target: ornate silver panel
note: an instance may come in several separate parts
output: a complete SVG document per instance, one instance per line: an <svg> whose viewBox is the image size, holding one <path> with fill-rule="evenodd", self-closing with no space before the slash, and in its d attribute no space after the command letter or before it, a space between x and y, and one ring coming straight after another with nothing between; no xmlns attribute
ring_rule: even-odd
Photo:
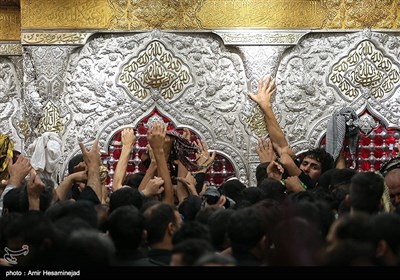
<svg viewBox="0 0 400 280"><path fill-rule="evenodd" d="M50 131L61 133L69 117L69 111L63 103L60 97L63 90L64 82L64 76L70 54L74 47L70 46L25 46L23 55L24 59L24 87L25 91L24 100L24 111L29 124L29 129L25 145L30 145L36 137L40 136L43 132Z"/></svg>
<svg viewBox="0 0 400 280"><path fill-rule="evenodd" d="M118 34L98 35L94 37L82 48L72 53L65 79L65 90L61 98L71 111L71 121L67 124L63 138L65 144L64 163L78 150L78 141L89 142L99 136L101 148L105 148L112 134L123 126L132 125L155 107L162 113L169 117L178 127L187 126L194 130L209 143L210 148L218 150L229 158L234 164L240 178L247 183L249 176L248 162L249 150L249 136L240 118L246 100L247 86L243 62L239 55L226 49L219 39L211 34L177 34L156 31L148 33L122 35ZM173 78L182 82L172 95L165 94L162 82L173 83ZM135 76L134 69L139 69L140 75ZM139 85L130 87L134 83ZM143 63L146 58L148 63ZM187 71L184 76L182 71Z"/></svg>
<svg viewBox="0 0 400 280"><path fill-rule="evenodd" d="M359 114L366 108L385 121L387 126L399 127L399 101L399 79L397 78L399 53L398 49L399 43L398 35L393 33L384 34L366 31L355 33L327 33L306 35L299 44L286 52L279 66L277 75L278 83L278 89L274 103L274 109L289 141L297 153L319 145L321 138L325 133L327 121L334 111L345 106L352 106ZM338 74L342 74L344 80L350 80L350 88L339 83L335 78ZM349 98L351 87L361 93ZM352 62L355 54L359 55L357 62ZM368 79L375 80L371 84Z"/></svg>
<svg viewBox="0 0 400 280"><path fill-rule="evenodd" d="M245 96L248 91L256 92L258 79L268 74L277 77L278 88L273 105L273 109L290 143L297 153L318 146L325 132L327 123L334 110L350 105L360 114L366 107L373 115L382 119L386 126L400 128L400 109L399 82L396 75L399 71L400 43L398 33L382 33L369 31L338 33L309 33L303 36L295 46L289 46L287 42L271 45L253 40L247 43L244 36L239 36L243 41L229 41L227 46L213 33L161 32L157 31L143 33L130 33L94 34L82 47L61 45L38 46L25 44L23 51L23 63L16 57L0 60L0 67L7 70L0 71L0 87L13 88L11 80L18 85L12 91L0 91L5 97L0 100L0 105L4 107L0 119L2 131L16 135L25 146L44 131L57 131L62 137L64 145L61 170L65 170L68 160L79 150L77 142L82 141L89 145L96 137L100 138L101 149L105 149L114 133L125 126L131 126L155 107L174 122L177 127L187 126L195 131L209 143L211 149L217 149L233 162L240 178L251 185L255 184L255 169L259 161L255 149L258 137L263 137L267 134L259 109ZM23 70L24 91L23 98L19 84L22 80L22 66ZM173 87L173 92L166 92L167 85ZM355 88L359 93L351 95ZM359 60L353 60L356 53ZM348 85L342 82L347 79Z"/></svg>
<svg viewBox="0 0 400 280"><path fill-rule="evenodd" d="M9 135L15 144L14 150L15 149L22 152L24 151L24 145L23 140L25 137L27 121L24 118L24 114L22 108L23 99L22 98L22 60L20 56L4 57L0 57L0 133Z"/></svg>

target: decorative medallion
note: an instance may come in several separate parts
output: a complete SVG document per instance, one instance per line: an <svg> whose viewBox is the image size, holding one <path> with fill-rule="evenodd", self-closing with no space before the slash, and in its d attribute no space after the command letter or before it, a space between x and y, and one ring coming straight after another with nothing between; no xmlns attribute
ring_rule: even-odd
<svg viewBox="0 0 400 280"><path fill-rule="evenodd" d="M160 123L164 124L167 128L168 124L169 123L164 122L163 118L159 115L157 114L155 114L149 118L147 122L147 123L144 124L145 129L146 128L150 128L154 126L154 124L159 123Z"/></svg>
<svg viewBox="0 0 400 280"><path fill-rule="evenodd" d="M159 41L154 41L147 45L145 49L139 52L137 56L133 57L127 64L123 66L121 74L119 76L119 80L122 84L132 96L140 100L145 100L150 94L151 89L158 90L161 96L166 100L171 100L175 99L190 86L193 85L193 78L190 73L189 67L179 58L177 57Z"/></svg>
<svg viewBox="0 0 400 280"><path fill-rule="evenodd" d="M259 106L255 106L250 117L245 116L244 119L251 131L252 131L260 138L266 135L268 132L265 125L264 116Z"/></svg>
<svg viewBox="0 0 400 280"><path fill-rule="evenodd" d="M377 99L385 99L391 96L400 85L400 68L396 61L387 56L370 41L366 40L359 43L355 49L351 51L348 55L333 65L332 71L329 77L329 83L338 89L345 99L350 100L356 99L365 91L369 92L369 95Z"/></svg>
<svg viewBox="0 0 400 280"><path fill-rule="evenodd" d="M22 135L26 138L30 135L30 127L29 123L27 119L23 119L23 120L17 122L18 128L19 128Z"/></svg>
<svg viewBox="0 0 400 280"><path fill-rule="evenodd" d="M375 129L380 125L372 116L368 114L363 114L359 119L359 123L361 131L366 135L369 135L370 132Z"/></svg>

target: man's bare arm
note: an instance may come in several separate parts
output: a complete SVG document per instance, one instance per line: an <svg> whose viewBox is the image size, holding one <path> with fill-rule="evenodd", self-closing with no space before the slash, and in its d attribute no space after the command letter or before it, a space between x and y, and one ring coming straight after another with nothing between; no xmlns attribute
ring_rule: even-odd
<svg viewBox="0 0 400 280"><path fill-rule="evenodd" d="M282 148L288 146L288 143L282 130L278 122L272 109L271 99L276 90L275 78L268 76L263 79L259 79L257 94L249 93L249 97L258 104L264 115L265 125L270 137L271 141L277 145ZM294 154L289 155L294 157ZM279 157L281 155L278 153Z"/></svg>

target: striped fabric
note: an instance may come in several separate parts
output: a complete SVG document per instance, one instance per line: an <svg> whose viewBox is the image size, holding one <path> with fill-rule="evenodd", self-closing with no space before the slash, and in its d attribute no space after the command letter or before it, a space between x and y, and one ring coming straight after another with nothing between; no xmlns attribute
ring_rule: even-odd
<svg viewBox="0 0 400 280"><path fill-rule="evenodd" d="M354 157L356 151L359 138L359 132L360 130L358 117L356 113L353 109L349 107L345 107L338 111L334 112L332 116L327 125L326 140L326 151L331 154L335 161L338 157L343 147L343 143L345 138L347 138L349 142L349 147L351 155Z"/></svg>

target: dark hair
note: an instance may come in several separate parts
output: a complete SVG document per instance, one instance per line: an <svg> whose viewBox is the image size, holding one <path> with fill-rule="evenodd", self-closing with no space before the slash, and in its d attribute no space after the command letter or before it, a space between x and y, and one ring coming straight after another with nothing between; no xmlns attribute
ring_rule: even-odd
<svg viewBox="0 0 400 280"><path fill-rule="evenodd" d="M4 207L3 208L8 210L8 212L18 212L23 213L29 211L29 201L27 181L23 181L22 185L18 188L11 189L7 194L5 194L3 203ZM49 179L41 177L41 179L45 185L45 190L40 194L40 198L39 209L43 212L50 207L53 199L54 182Z"/></svg>
<svg viewBox="0 0 400 280"><path fill-rule="evenodd" d="M71 174L74 172L74 167L85 160L83 160L83 156L82 154L78 154L76 155L69 160L68 165L68 173Z"/></svg>
<svg viewBox="0 0 400 280"><path fill-rule="evenodd" d="M172 240L172 244L175 245L188 239L194 239L192 238L203 240L210 242L211 238L210 230L209 230L208 226L198 221L191 221L183 224L173 235Z"/></svg>
<svg viewBox="0 0 400 280"><path fill-rule="evenodd" d="M229 239L227 234L227 230L231 215L233 214L235 210L229 209L224 209L222 208L212 213L208 219L208 226L210 230L211 238L211 242L214 248L218 251L223 251L229 247Z"/></svg>
<svg viewBox="0 0 400 280"><path fill-rule="evenodd" d="M213 253L214 251L212 247L209 242L203 239L198 239L193 238L184 240L173 246L172 254L182 254L182 265L187 266L191 266L195 264L199 258L206 254Z"/></svg>
<svg viewBox="0 0 400 280"><path fill-rule="evenodd" d="M326 171L333 168L334 166L334 160L332 156L322 148L317 148L309 150L305 153L303 158L308 157L309 157L321 163L321 174L322 174Z"/></svg>
<svg viewBox="0 0 400 280"><path fill-rule="evenodd" d="M280 202L284 201L286 197L286 187L282 185L283 184L279 181L275 179L271 178L266 178L259 184L258 188L262 189L264 193L264 197L267 198Z"/></svg>
<svg viewBox="0 0 400 280"><path fill-rule="evenodd" d="M184 201L180 204L178 209L181 215L182 214L183 215L185 222L195 220L196 214L200 211L202 202L202 200L199 196L193 195L188 195L190 196L186 197Z"/></svg>
<svg viewBox="0 0 400 280"><path fill-rule="evenodd" d="M144 178L145 174L141 172L133 174L128 174L125 178L123 182L123 185L127 185L133 188L134 188L138 189L143 178Z"/></svg>
<svg viewBox="0 0 400 280"><path fill-rule="evenodd" d="M146 209L144 213L145 221L145 228L147 231L147 240L149 245L151 245L161 241L163 239L169 223L178 224L175 215L175 210L173 206L166 203L158 203Z"/></svg>
<svg viewBox="0 0 400 280"><path fill-rule="evenodd" d="M120 207L113 212L108 218L106 222L106 226L113 241L117 250L122 251L136 250L139 246L142 240L142 236L144 229L144 218L137 208L129 205Z"/></svg>
<svg viewBox="0 0 400 280"><path fill-rule="evenodd" d="M384 178L380 175L373 172L360 172L353 176L351 180L350 194L351 196L351 207L356 210L363 211L371 214L379 211L380 203L384 189Z"/></svg>
<svg viewBox="0 0 400 280"><path fill-rule="evenodd" d="M399 240L400 232L400 217L398 214L390 213L382 213L372 217L371 225L371 239L377 247L380 240L385 240L391 250L395 255L399 255L400 251L400 238Z"/></svg>
<svg viewBox="0 0 400 280"><path fill-rule="evenodd" d="M116 209L119 207L127 205L132 205L139 209L142 207L143 202L143 198L142 196L137 189L129 187L123 187L114 192L110 195L109 209L109 213L111 213Z"/></svg>
<svg viewBox="0 0 400 280"><path fill-rule="evenodd" d="M65 200L67 201L62 201L55 204L51 207L46 210L46 216L48 216L53 223L56 223L57 221L66 217L70 218L71 220L76 217L81 219L88 223L92 228L97 228L98 222L97 214L94 205L91 201L86 200L82 200L74 202L69 200Z"/></svg>
<svg viewBox="0 0 400 280"><path fill-rule="evenodd" d="M256 176L257 186L259 186L264 179L268 177L267 170L266 170L270 162L264 162L257 165L256 170Z"/></svg>
<svg viewBox="0 0 400 280"><path fill-rule="evenodd" d="M256 246L265 233L264 232L262 224L262 218L260 214L256 209L249 207L245 208L239 209L234 212L231 217L228 226L228 235L230 239L232 249L234 254L243 253L247 253Z"/></svg>
<svg viewBox="0 0 400 280"><path fill-rule="evenodd" d="M219 187L222 194L232 199L237 203L241 201L241 192L247 187L238 179L234 178L226 181Z"/></svg>
<svg viewBox="0 0 400 280"><path fill-rule="evenodd" d="M250 202L250 204L254 204L264 199L266 194L265 193L262 188L256 187L248 187L250 188L246 188L241 192L242 200Z"/></svg>

